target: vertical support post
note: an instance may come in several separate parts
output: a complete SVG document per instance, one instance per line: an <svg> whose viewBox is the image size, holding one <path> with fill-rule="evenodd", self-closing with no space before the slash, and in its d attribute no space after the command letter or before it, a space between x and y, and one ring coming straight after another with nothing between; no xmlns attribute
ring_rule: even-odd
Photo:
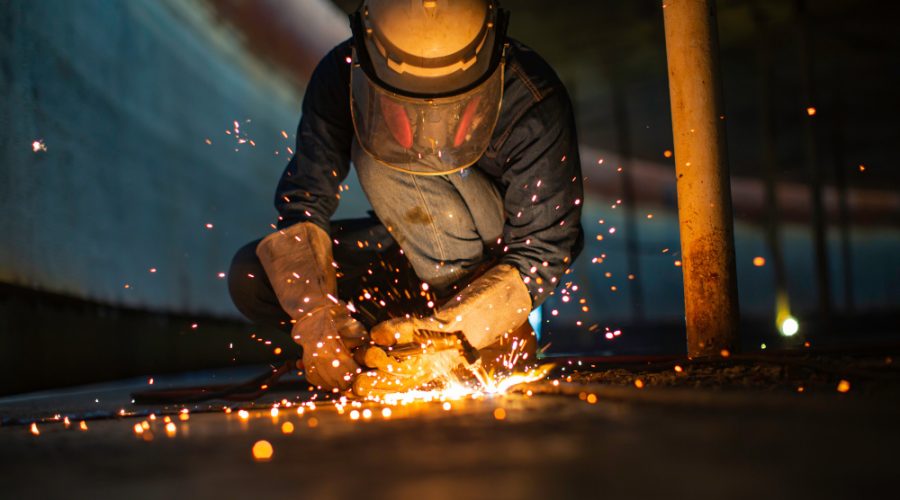
<svg viewBox="0 0 900 500"><path fill-rule="evenodd" d="M775 82L773 58L773 45L771 39L773 35L765 9L760 4L756 3L750 7L757 29L759 76L759 96L761 156L764 176L766 215L766 239L769 250L774 277L775 299L775 325L783 333L784 322L791 316L787 284L787 274L784 260L780 228L780 214L777 195L778 173L776 146L777 138L774 94Z"/></svg>
<svg viewBox="0 0 900 500"><path fill-rule="evenodd" d="M665 0L663 7L676 166L678 208L683 266L688 355L693 357L718 354L723 349L733 350L737 345L738 336L737 327L739 315L734 249L733 220L724 126L724 119L718 61L718 43L714 0Z"/></svg>
<svg viewBox="0 0 900 500"><path fill-rule="evenodd" d="M847 168L845 164L844 147L844 135L845 103L843 93L844 82L843 77L841 60L839 57L834 79L835 89L833 100L834 116L832 123L832 135L831 140L833 148L834 170L834 180L838 198L838 209L842 270L844 302L846 315L853 315L855 307L855 302L853 284L851 217L848 198L848 187Z"/></svg>
<svg viewBox="0 0 900 500"><path fill-rule="evenodd" d="M631 149L630 124L625 89L620 75L613 74L611 84L613 120L615 125L617 147L620 159L622 187L622 197L625 213L623 225L625 241L626 259L626 265L629 281L628 285L633 324L638 325L642 324L644 320L644 306L642 284L643 275L640 264L640 251L635 190L631 168L632 156Z"/></svg>
<svg viewBox="0 0 900 500"><path fill-rule="evenodd" d="M797 17L799 36L799 55L801 82L801 89L804 105L809 110L805 121L804 134L806 166L809 178L812 207L812 224L815 271L817 283L819 310L818 326L824 331L830 331L832 327L831 318L832 309L831 292L831 279L827 238L827 224L823 192L824 174L818 160L817 129L815 116L817 103L814 56L809 7L805 0L795 0L795 13Z"/></svg>

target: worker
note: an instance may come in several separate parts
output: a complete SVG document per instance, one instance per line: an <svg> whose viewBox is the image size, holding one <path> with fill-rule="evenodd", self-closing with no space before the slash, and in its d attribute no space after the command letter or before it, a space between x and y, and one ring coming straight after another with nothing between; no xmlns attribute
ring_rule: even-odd
<svg viewBox="0 0 900 500"><path fill-rule="evenodd" d="M354 357L353 349L363 345L390 346L418 341L417 332L462 332L460 342L477 350L493 346L527 323L528 315L554 291L584 243L581 225L582 180L573 111L567 91L550 66L533 50L506 35L509 16L494 0L366 0L351 17L352 38L338 45L317 65L305 92L295 151L277 186L275 202L279 215L276 231L240 250L233 260L229 286L236 307L254 321L282 324L300 346L307 379L321 389L339 391L352 387L360 395L411 389L430 381L463 361L458 350L430 351L400 359L389 356ZM334 255L364 244L340 236L331 223L351 162L388 243L395 244L433 300L425 314L407 314L366 326L355 313L357 293L338 293L349 263Z"/></svg>

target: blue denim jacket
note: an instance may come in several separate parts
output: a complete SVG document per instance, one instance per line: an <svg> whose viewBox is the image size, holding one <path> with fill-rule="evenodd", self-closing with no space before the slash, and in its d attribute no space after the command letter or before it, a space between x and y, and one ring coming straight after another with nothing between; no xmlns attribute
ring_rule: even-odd
<svg viewBox="0 0 900 500"><path fill-rule="evenodd" d="M503 197L506 214L501 262L515 266L527 283L535 308L563 281L563 275L583 247L583 232L580 221L583 198L582 178L573 110L565 88L551 67L534 51L517 41L510 39L501 112L488 149L475 165L493 179ZM339 186L348 174L354 130L351 119L349 98L350 40L335 47L317 66L306 90L297 137L296 152L283 173L276 192L275 205L280 214L279 228L303 221L309 221L329 230L329 220L339 204Z"/></svg>

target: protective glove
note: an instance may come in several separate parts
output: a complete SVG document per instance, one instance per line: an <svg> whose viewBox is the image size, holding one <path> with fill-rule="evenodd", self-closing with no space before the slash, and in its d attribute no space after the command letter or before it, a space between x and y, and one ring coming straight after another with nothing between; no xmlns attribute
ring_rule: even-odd
<svg viewBox="0 0 900 500"><path fill-rule="evenodd" d="M435 352L429 352L398 359L389 355L383 350L377 347L370 347L365 350L365 359L364 364L373 370L361 373L353 382L353 390L356 395L366 397L377 396L408 391L422 386L437 379L448 379L453 378L455 372L465 361L458 351L451 349Z"/></svg>
<svg viewBox="0 0 900 500"><path fill-rule="evenodd" d="M531 297L517 270L512 266L501 264L492 268L473 282L455 297L439 308L433 315L424 318L410 317L392 319L375 326L370 333L372 339L377 345L388 346L417 342L417 332L427 331L448 333L461 332L469 344L476 349L491 345L526 322L531 309ZM399 374L376 365L375 376L369 373L359 376L354 384L354 391L357 395L366 396L370 390L391 387L398 391L413 389L433 379L435 373L441 370L429 370L426 365L435 361L429 353L404 360ZM441 362L455 362L458 366L463 360L458 349L448 349L453 355L442 353ZM374 387L372 379L378 379ZM383 362L384 366L395 367Z"/></svg>
<svg viewBox="0 0 900 500"><path fill-rule="evenodd" d="M509 265L501 264L492 268L466 287L463 291L436 310L433 315L423 318L409 317L395 318L376 325L370 332L375 343L385 346L414 341L415 332L419 330L450 333L461 331L469 343L478 350L499 340L503 334L512 332L526 321L531 310L531 297L517 270Z"/></svg>
<svg viewBox="0 0 900 500"><path fill-rule="evenodd" d="M364 326L352 317L346 305L336 298L336 274L332 262L331 240L327 233L313 223L302 222L271 234L260 242L256 250L281 306L293 320L292 337L302 348L307 380L321 389L329 390L349 388L352 379L360 370L345 343L362 344L366 333Z"/></svg>

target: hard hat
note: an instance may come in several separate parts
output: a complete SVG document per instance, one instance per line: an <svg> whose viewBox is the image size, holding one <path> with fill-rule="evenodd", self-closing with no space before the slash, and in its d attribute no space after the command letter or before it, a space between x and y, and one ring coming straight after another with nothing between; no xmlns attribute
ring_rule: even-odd
<svg viewBox="0 0 900 500"><path fill-rule="evenodd" d="M351 74L351 111L357 138L363 149L381 163L410 173L442 175L470 166L482 156L488 145L499 113L503 90L504 60L508 14L499 8L495 0L366 0L351 17L353 36L353 54Z"/></svg>

